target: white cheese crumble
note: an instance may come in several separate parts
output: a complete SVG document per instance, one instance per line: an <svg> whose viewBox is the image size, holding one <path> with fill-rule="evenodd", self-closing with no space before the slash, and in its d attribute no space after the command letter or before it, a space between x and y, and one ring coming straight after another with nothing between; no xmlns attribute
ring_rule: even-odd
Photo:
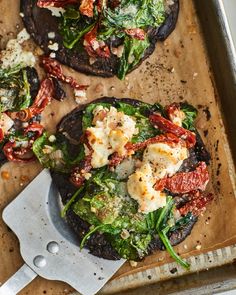
<svg viewBox="0 0 236 295"><path fill-rule="evenodd" d="M48 38L50 39L54 39L56 35L55 36L55 32L48 32Z"/></svg>
<svg viewBox="0 0 236 295"><path fill-rule="evenodd" d="M17 38L19 44L21 44L25 41L30 39L30 35L29 34L26 30L25 27L23 30L18 33Z"/></svg>
<svg viewBox="0 0 236 295"><path fill-rule="evenodd" d="M13 126L14 122L9 116L4 113L0 114L0 130L1 128L4 134L7 133L8 130Z"/></svg>
<svg viewBox="0 0 236 295"><path fill-rule="evenodd" d="M59 45L56 41L55 43L51 44L48 45L48 48L53 51L58 51L59 47Z"/></svg>
<svg viewBox="0 0 236 295"><path fill-rule="evenodd" d="M56 58L56 53L55 52L51 52L49 56L52 58Z"/></svg>
<svg viewBox="0 0 236 295"><path fill-rule="evenodd" d="M170 113L170 120L175 124L181 127L182 125L183 120L187 117L186 116L185 113L181 110L180 109L176 109L171 115Z"/></svg>
<svg viewBox="0 0 236 295"><path fill-rule="evenodd" d="M135 120L131 117L126 115L122 112L118 112L116 108L112 107L109 110L99 106L94 110L94 120L93 122L95 126L87 128L88 136L88 140L93 150L92 159L91 163L93 168L97 168L105 166L109 163L108 157L116 151L121 156L124 152L124 147L127 142L130 141L134 134L137 134L136 124Z"/></svg>
<svg viewBox="0 0 236 295"><path fill-rule="evenodd" d="M17 36L17 37L18 38L9 40L6 46L6 49L1 52L1 67L5 69L8 68L13 67L20 64L23 66L28 66L32 67L34 66L36 61L34 56L32 52L27 51L23 50L21 44L25 41L29 39L29 35L25 29L23 29Z"/></svg>
<svg viewBox="0 0 236 295"><path fill-rule="evenodd" d="M86 93L86 91L84 90L80 90L74 89L74 94L76 103L79 104L80 104L87 100Z"/></svg>
<svg viewBox="0 0 236 295"><path fill-rule="evenodd" d="M166 176L171 176L175 174L179 169L182 164L184 159L188 158L188 151L186 147L182 147L180 144L172 147L165 143L156 143L148 146L144 152L143 156L143 160L140 167L129 178L127 184L127 188L129 193L132 198L138 201L139 205L139 211L143 213L148 213L156 210L166 205L166 194L160 191L155 190L154 186L157 180L162 178Z"/></svg>
<svg viewBox="0 0 236 295"><path fill-rule="evenodd" d="M61 16L65 11L65 9L57 7L47 7L47 9L51 11L52 16L58 17L62 17Z"/></svg>
<svg viewBox="0 0 236 295"><path fill-rule="evenodd" d="M56 136L54 135L50 135L48 139L50 143L51 142L52 143L56 141Z"/></svg>

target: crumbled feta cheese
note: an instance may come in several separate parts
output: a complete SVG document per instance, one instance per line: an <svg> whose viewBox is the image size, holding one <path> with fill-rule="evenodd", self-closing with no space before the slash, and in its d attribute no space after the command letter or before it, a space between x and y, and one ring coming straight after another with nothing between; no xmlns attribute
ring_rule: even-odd
<svg viewBox="0 0 236 295"><path fill-rule="evenodd" d="M56 136L54 135L50 135L48 139L50 143L51 141L52 143L56 141Z"/></svg>
<svg viewBox="0 0 236 295"><path fill-rule="evenodd" d="M201 250L202 246L201 245L197 245L196 248L196 250Z"/></svg>
<svg viewBox="0 0 236 295"><path fill-rule="evenodd" d="M26 51L22 49L21 44L29 38L29 35L25 29L23 29L17 36L17 37L18 38L9 40L6 46L6 49L1 52L1 63L2 61L1 67L4 68L9 68L21 64L24 66L30 66L30 67L34 66L36 61L34 56L32 52Z"/></svg>
<svg viewBox="0 0 236 295"><path fill-rule="evenodd" d="M74 92L75 100L77 104L80 104L87 100L86 93L86 91L84 90L79 90L75 89Z"/></svg>
<svg viewBox="0 0 236 295"><path fill-rule="evenodd" d="M6 97L2 96L1 99L1 103L6 104L7 103L9 99Z"/></svg>
<svg viewBox="0 0 236 295"><path fill-rule="evenodd" d="M186 118L185 114L182 110L178 109L175 109L177 110L174 110L174 112L170 114L170 120L175 124L181 127L182 125L183 120Z"/></svg>
<svg viewBox="0 0 236 295"><path fill-rule="evenodd" d="M90 173L86 173L82 176L84 176L87 181L92 175L91 173Z"/></svg>
<svg viewBox="0 0 236 295"><path fill-rule="evenodd" d="M91 161L93 168L98 168L108 164L108 157L115 152L121 155L124 151L124 147L127 142L131 140L132 136L137 133L137 129L135 127L136 124L133 118L124 114L123 112L118 112L116 108L112 107L108 111L98 105L99 111L95 109L94 114L95 112L97 120L94 127L87 128L88 134L88 139L89 143L93 149L92 162Z"/></svg>
<svg viewBox="0 0 236 295"><path fill-rule="evenodd" d="M138 263L135 261L130 260L129 262L131 267L137 267Z"/></svg>
<svg viewBox="0 0 236 295"><path fill-rule="evenodd" d="M55 58L56 57L56 53L55 52L51 52L49 56L52 58Z"/></svg>
<svg viewBox="0 0 236 295"><path fill-rule="evenodd" d="M18 33L17 38L18 43L21 44L25 41L30 39L30 35L29 34L26 30L25 28L20 32Z"/></svg>
<svg viewBox="0 0 236 295"><path fill-rule="evenodd" d="M54 39L56 35L55 36L55 32L49 32L48 35L49 40L50 39Z"/></svg>
<svg viewBox="0 0 236 295"><path fill-rule="evenodd" d="M48 145L44 145L44 148L42 150L44 154L51 154L53 151L54 150L53 147L52 147Z"/></svg>
<svg viewBox="0 0 236 295"><path fill-rule="evenodd" d="M122 230L120 235L122 239L126 239L129 238L130 234L128 230L126 229L122 229Z"/></svg>
<svg viewBox="0 0 236 295"><path fill-rule="evenodd" d="M49 49L54 51L58 51L59 47L59 44L56 42L52 44L49 44L48 47Z"/></svg>
<svg viewBox="0 0 236 295"><path fill-rule="evenodd" d="M65 11L65 9L58 7L47 7L47 9L51 11L52 16L58 17L62 17L61 16Z"/></svg>
<svg viewBox="0 0 236 295"><path fill-rule="evenodd" d="M0 130L1 128L4 134L13 126L14 122L9 116L4 113L0 114Z"/></svg>

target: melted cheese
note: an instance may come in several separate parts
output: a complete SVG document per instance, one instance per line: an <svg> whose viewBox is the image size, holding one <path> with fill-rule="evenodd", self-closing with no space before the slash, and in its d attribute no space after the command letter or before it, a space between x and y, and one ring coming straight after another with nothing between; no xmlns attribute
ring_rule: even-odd
<svg viewBox="0 0 236 295"><path fill-rule="evenodd" d="M166 176L171 176L175 174L179 169L182 164L184 159L188 158L188 151L186 147L182 147L181 145L177 145L174 147L172 147L165 143L155 143L157 144L152 144L147 147L144 153L143 158L143 162L146 163L150 163L152 167L153 171L153 176L154 176L156 180L162 178Z"/></svg>
<svg viewBox="0 0 236 295"><path fill-rule="evenodd" d="M128 116L121 112L118 112L116 108L112 107L108 110L99 106L93 111L95 122L95 126L93 127L87 128L88 134L88 140L93 150L92 160L92 164L93 168L98 168L107 165L109 161L108 157L115 152L122 155L124 151L124 147L127 142L131 140L132 136L137 133L135 126L136 123L132 117Z"/></svg>
<svg viewBox="0 0 236 295"><path fill-rule="evenodd" d="M0 127L5 135L5 132L6 134L8 130L13 126L14 122L9 116L4 113L3 113L1 114L0 115Z"/></svg>
<svg viewBox="0 0 236 295"><path fill-rule="evenodd" d="M160 191L156 191L154 188L156 181L166 176L170 176L176 173L179 169L182 164L184 159L188 158L188 152L187 148L177 145L174 147L169 146L168 144L162 143L156 143L148 146L144 152L143 156L143 160L140 167L129 178L127 184L127 188L129 193L132 198L138 201L139 205L139 210L143 213L148 213L156 210L166 205L166 194Z"/></svg>
<svg viewBox="0 0 236 295"><path fill-rule="evenodd" d="M137 168L136 172L131 175L127 183L127 188L129 193L132 198L139 202L139 209L142 213L146 213L154 211L157 209L166 205L166 194L161 192L154 189L155 179L153 176L151 164L147 163L143 165L138 170Z"/></svg>

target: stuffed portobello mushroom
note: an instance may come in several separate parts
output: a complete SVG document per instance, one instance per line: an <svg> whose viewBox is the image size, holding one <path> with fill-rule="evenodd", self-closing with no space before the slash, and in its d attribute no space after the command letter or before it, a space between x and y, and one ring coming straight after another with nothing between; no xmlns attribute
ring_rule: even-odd
<svg viewBox="0 0 236 295"><path fill-rule="evenodd" d="M212 195L204 193L209 177L207 167L210 157L194 125L197 112L194 107L185 103L174 103L164 108L158 104L151 105L137 100L129 99L119 99L105 97L76 109L62 119L54 136L46 133L35 141L33 149L40 162L46 167L51 168L53 180L58 188L61 195L64 208L62 214L77 234L81 248L86 247L94 255L108 259L118 259L123 258L137 261L156 250L167 250L174 259L187 268L188 264L175 253L173 246L181 242L190 234L199 214L205 210L206 206L212 199Z"/></svg>
<svg viewBox="0 0 236 295"><path fill-rule="evenodd" d="M39 0L21 0L21 11L24 23L27 30L39 46L43 48L45 54L50 56L80 72L106 77L117 75L120 79L124 79L125 75L140 65L143 60L153 53L157 40L164 41L174 29L177 21L179 8L179 0L153 0L149 1L145 0L134 1L120 0L98 1L90 0L53 0L49 1Z"/></svg>

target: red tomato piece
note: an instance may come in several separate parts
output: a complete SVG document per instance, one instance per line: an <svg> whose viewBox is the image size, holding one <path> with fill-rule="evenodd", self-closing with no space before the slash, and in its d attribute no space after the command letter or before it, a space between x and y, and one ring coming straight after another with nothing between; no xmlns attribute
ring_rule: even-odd
<svg viewBox="0 0 236 295"><path fill-rule="evenodd" d="M190 192L196 190L201 190L201 191L205 190L205 188L209 180L209 174L207 168L207 166L205 162L200 162L196 169L194 171L188 172L180 172L171 177L167 177L157 181L156 186L155 184L155 189L161 191L165 188L173 193L182 193L182 194Z"/></svg>
<svg viewBox="0 0 236 295"><path fill-rule="evenodd" d="M70 76L66 76L63 72L63 70L61 64L57 61L56 60L49 57L43 57L42 60L42 65L44 68L44 69L48 75L56 78L59 80L68 84L74 89L80 90L84 90L87 89L88 85L80 85L74 78Z"/></svg>
<svg viewBox="0 0 236 295"><path fill-rule="evenodd" d="M84 15L85 15L89 17L93 17L94 4L95 0L82 0L80 5L79 10L83 16Z"/></svg>
<svg viewBox="0 0 236 295"><path fill-rule="evenodd" d="M183 216L187 214L188 212L192 212L193 215L198 216L206 210L206 205L210 203L214 198L213 194L212 193L204 194L198 190L191 195L191 200L182 207L179 210L180 214Z"/></svg>
<svg viewBox="0 0 236 295"><path fill-rule="evenodd" d="M188 130L173 123L167 119L158 114L153 114L149 116L150 122L156 127L163 131L167 132L172 133L186 141L188 149L194 146L196 142L196 137L194 133Z"/></svg>
<svg viewBox="0 0 236 295"><path fill-rule="evenodd" d="M97 25L93 27L93 29L86 34L85 33L84 40L84 45L87 52L91 57L98 57L109 58L110 56L110 50L108 46L106 45L104 41L98 41L97 38L97 29L98 29Z"/></svg>
<svg viewBox="0 0 236 295"><path fill-rule="evenodd" d="M133 29L126 29L125 32L130 36L136 39L143 40L145 40L146 34L146 33L143 29L137 28Z"/></svg>

